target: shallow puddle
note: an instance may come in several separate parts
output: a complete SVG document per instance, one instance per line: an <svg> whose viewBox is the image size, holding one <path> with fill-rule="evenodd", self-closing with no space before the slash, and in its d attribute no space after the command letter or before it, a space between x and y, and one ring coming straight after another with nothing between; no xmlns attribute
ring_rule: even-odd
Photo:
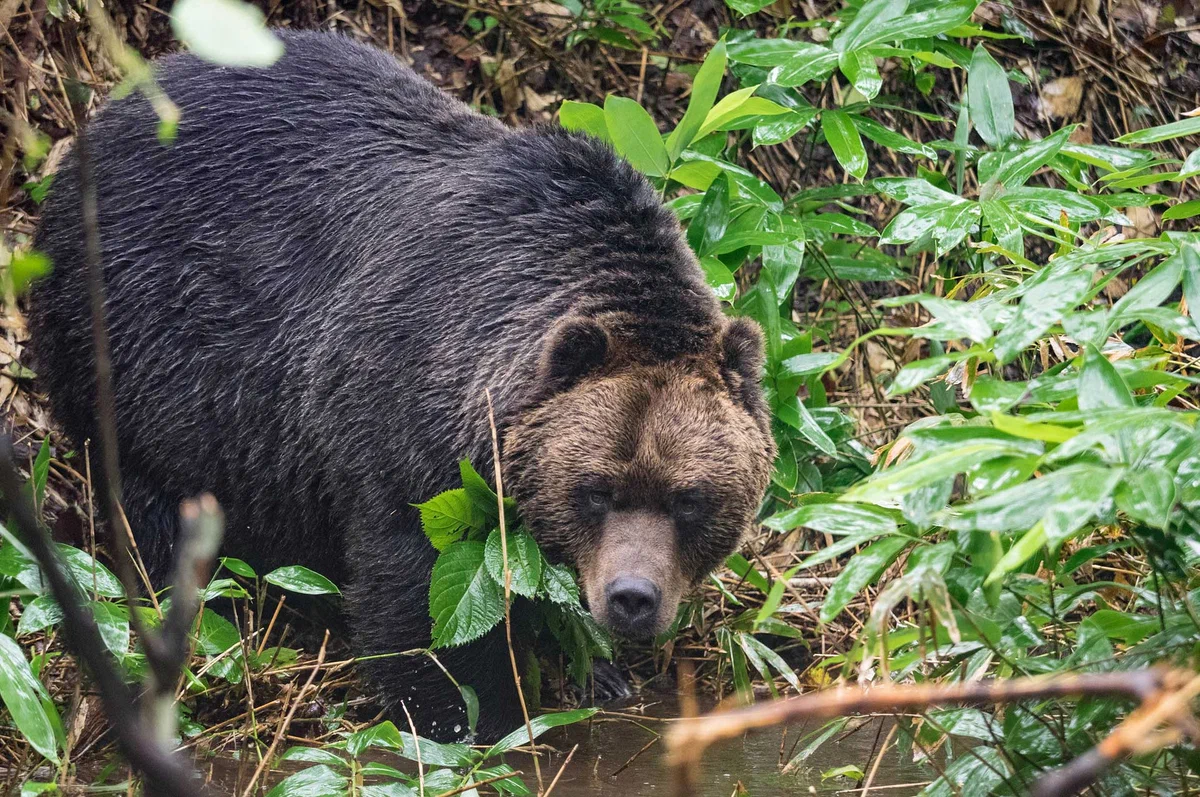
<svg viewBox="0 0 1200 797"><path fill-rule="evenodd" d="M755 797L813 794L862 794L863 783L844 777L822 777L826 772L850 765L868 774L875 764L879 748L892 726L890 717L857 719L792 770L783 773L784 764L808 743L798 741L821 724L790 726L785 734L779 729L756 732L712 747L705 753L698 797L729 797L740 793ZM600 794L640 797L671 794L670 773L666 767L664 743L660 737L678 714L672 701L665 700L627 709L603 712L588 722L549 731L539 739L544 751L540 761L546 785L557 775L572 748L579 745L554 787L553 797L582 797ZM913 763L903 761L893 747L879 760L869 793L882 797L906 797L919 793L929 777ZM222 754L200 764L220 793L240 794L253 770L253 763ZM504 759L522 774L527 785L536 792L536 779L529 754L509 753ZM414 765L389 753L374 751L363 757L414 773ZM295 770L272 772L266 781L273 784Z"/></svg>

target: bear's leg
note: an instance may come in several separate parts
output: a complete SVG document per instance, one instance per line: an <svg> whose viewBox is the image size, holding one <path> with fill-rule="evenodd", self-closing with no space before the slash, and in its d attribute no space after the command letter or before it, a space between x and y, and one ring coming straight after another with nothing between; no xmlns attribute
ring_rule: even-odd
<svg viewBox="0 0 1200 797"><path fill-rule="evenodd" d="M133 477L125 480L122 486L122 507L137 545L138 551L152 584L157 589L164 587L171 575L174 547L179 525L179 501L172 499L143 479ZM124 533L123 529L113 528L111 534Z"/></svg>
<svg viewBox="0 0 1200 797"><path fill-rule="evenodd" d="M461 693L428 653L417 652L430 646L429 584L436 553L420 535L407 537L415 551L402 551L398 536L384 542L376 536L349 534L347 559L353 576L344 596L359 657L370 657L361 665L400 729L405 729L410 715L419 735L438 741L460 741L468 732L467 714ZM459 684L471 686L481 705L476 734L481 741L496 738L518 727L522 719L502 628L495 629L483 638L462 647L432 651ZM414 528L409 534L421 534Z"/></svg>

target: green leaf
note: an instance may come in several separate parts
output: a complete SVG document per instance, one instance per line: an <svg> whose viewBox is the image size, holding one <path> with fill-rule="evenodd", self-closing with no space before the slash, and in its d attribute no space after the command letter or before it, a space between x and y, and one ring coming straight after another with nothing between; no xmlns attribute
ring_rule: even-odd
<svg viewBox="0 0 1200 797"><path fill-rule="evenodd" d="M345 793L351 783L348 778L324 764L319 764L292 775L280 782L268 792L267 797L331 797Z"/></svg>
<svg viewBox="0 0 1200 797"><path fill-rule="evenodd" d="M1175 179L1180 181L1200 175L1200 147L1189 154Z"/></svg>
<svg viewBox="0 0 1200 797"><path fill-rule="evenodd" d="M125 606L103 601L88 602L97 628L107 649L119 658L124 656L129 651L130 633L130 623L128 610Z"/></svg>
<svg viewBox="0 0 1200 797"><path fill-rule="evenodd" d="M0 697L21 734L38 753L55 764L59 761L58 753L59 745L54 721L47 712L54 707L45 688L35 676L19 645L10 637L0 634Z"/></svg>
<svg viewBox="0 0 1200 797"><path fill-rule="evenodd" d="M462 484L478 515L484 518L485 525L492 525L498 523L499 513L498 498L491 485L482 478L467 459L462 459L459 463L460 477Z"/></svg>
<svg viewBox="0 0 1200 797"><path fill-rule="evenodd" d="M227 569L236 575L246 578L254 578L258 575L253 568L241 559L230 557L221 557L219 561L221 566Z"/></svg>
<svg viewBox="0 0 1200 797"><path fill-rule="evenodd" d="M1126 144L1148 144L1200 133L1200 115L1179 120L1168 124L1136 131L1118 137L1115 141Z"/></svg>
<svg viewBox="0 0 1200 797"><path fill-rule="evenodd" d="M906 394L946 371L951 367L965 358L962 352L954 352L911 362L902 367L893 379L887 390L887 396L897 396Z"/></svg>
<svg viewBox="0 0 1200 797"><path fill-rule="evenodd" d="M877 96L882 86L882 79L877 67L874 54L868 50L856 49L842 52L839 58L839 66L843 74L856 90L868 100L872 99Z"/></svg>
<svg viewBox="0 0 1200 797"><path fill-rule="evenodd" d="M937 161L937 151L929 146L912 140L869 118L856 114L851 114L851 119L860 133L880 145L906 154L919 155Z"/></svg>
<svg viewBox="0 0 1200 797"><path fill-rule="evenodd" d="M51 264L49 258L41 252L30 250L12 252L8 273L12 286L13 293L18 296L24 293L32 281L43 278L51 272Z"/></svg>
<svg viewBox="0 0 1200 797"><path fill-rule="evenodd" d="M788 140L810 124L819 112L814 108L803 108L786 114L769 117L762 120L754 127L752 134L752 142L754 147L768 146L781 143Z"/></svg>
<svg viewBox="0 0 1200 797"><path fill-rule="evenodd" d="M124 598L124 592L118 579L104 566L84 551L69 545L59 543L56 547L60 559L65 563L67 572L85 593L90 594L94 591L99 597ZM2 545L0 549L0 575L11 577L30 590L40 594L48 591L48 586L36 562L23 554L13 545Z"/></svg>
<svg viewBox="0 0 1200 797"><path fill-rule="evenodd" d="M185 43L190 50L201 58L223 66L265 67L272 65L284 54L283 42L267 29L265 16L259 9L239 0L181 0L172 7L171 24L176 37Z"/></svg>
<svg viewBox="0 0 1200 797"><path fill-rule="evenodd" d="M700 265L705 277L706 282L720 300L732 303L736 299L737 290L736 281L734 275L720 259L714 256L708 256L700 258Z"/></svg>
<svg viewBox="0 0 1200 797"><path fill-rule="evenodd" d="M888 30L888 23L902 17L908 6L908 0L868 0L834 38L831 43L834 51L840 53L866 46L880 40L875 37L880 30Z"/></svg>
<svg viewBox="0 0 1200 797"><path fill-rule="evenodd" d="M423 530L433 546L439 551L444 551L453 543L458 541L467 530L480 530L485 521L464 487L444 492L417 506L420 513Z"/></svg>
<svg viewBox="0 0 1200 797"><path fill-rule="evenodd" d="M650 176L664 176L670 168L670 157L654 121L642 106L630 99L610 95L605 99L604 110L606 122L612 142L616 151L638 170Z"/></svg>
<svg viewBox="0 0 1200 797"><path fill-rule="evenodd" d="M502 589L490 575L485 562L485 543L476 541L463 541L454 544L441 553L433 569L430 588L430 612L434 622L432 637L434 647L448 647L461 645L481 637L504 618L504 599Z"/></svg>
<svg viewBox="0 0 1200 797"><path fill-rule="evenodd" d="M969 21L979 0L918 0L909 5L905 13L892 19L880 22L871 28L867 39L870 43L895 41L934 37L951 30Z"/></svg>
<svg viewBox="0 0 1200 797"><path fill-rule="evenodd" d="M970 201L943 190L924 179L916 178L879 178L872 181L871 185L886 196L908 205L929 205L942 206L965 203Z"/></svg>
<svg viewBox="0 0 1200 797"><path fill-rule="evenodd" d="M898 527L892 515L882 509L867 504L822 503L805 505L776 514L763 521L763 525L775 531L786 532L801 526L836 535L864 534L885 535L897 533Z"/></svg>
<svg viewBox="0 0 1200 797"><path fill-rule="evenodd" d="M483 759L487 760L526 744L532 740L528 731L532 730L532 739L536 739L550 729L576 723L588 719L596 714L600 710L593 707L546 714L534 718L530 721L529 728L522 726L504 737L496 743L484 754Z"/></svg>
<svg viewBox="0 0 1200 797"><path fill-rule="evenodd" d="M989 153L982 158L979 165L979 181L986 183L985 190L981 189L981 197L986 199L995 197L989 194L995 190L988 186L1001 185L1009 189L1015 189L1022 186L1038 169L1048 164L1067 142L1075 126L1071 126L1012 152Z"/></svg>
<svg viewBox="0 0 1200 797"><path fill-rule="evenodd" d="M904 537L889 537L875 543L852 557L830 587L820 611L820 620L825 623L830 622L868 585L877 581L882 573L911 541Z"/></svg>
<svg viewBox="0 0 1200 797"><path fill-rule="evenodd" d="M43 630L61 622L63 617L62 609L52 595L44 595L34 599L24 606L16 632L17 636L22 636Z"/></svg>
<svg viewBox="0 0 1200 797"><path fill-rule="evenodd" d="M1165 221L1189 218L1200 215L1200 199L1192 200L1174 205L1163 213L1162 218Z"/></svg>
<svg viewBox="0 0 1200 797"><path fill-rule="evenodd" d="M1181 246L1179 254L1182 265L1183 294L1187 304L1188 313L1196 329L1200 332L1200 243L1191 243Z"/></svg>
<svg viewBox="0 0 1200 797"><path fill-rule="evenodd" d="M860 136L849 115L843 111L835 110L825 110L821 116L821 126L827 140L839 163L848 174L859 180L864 177L868 168L868 159Z"/></svg>
<svg viewBox="0 0 1200 797"><path fill-rule="evenodd" d="M1003 200L988 200L980 203L983 213L983 218L991 229L999 246L1019 257L1024 257L1024 232L1019 219L1009 206Z"/></svg>
<svg viewBox="0 0 1200 797"><path fill-rule="evenodd" d="M542 569L543 575L543 582L542 586L545 596L555 603L570 606L580 606L579 588L567 566L545 562Z"/></svg>
<svg viewBox="0 0 1200 797"><path fill-rule="evenodd" d="M878 472L869 479L856 485L844 494L843 501L869 503L894 502L904 494L920 488L943 482L947 479L972 469L982 463L999 456L1018 455L1025 453L1019 445L996 440L981 441L950 450L942 451L921 460Z"/></svg>
<svg viewBox="0 0 1200 797"><path fill-rule="evenodd" d="M693 81L691 93L686 111L680 122L667 138L666 148L670 161L677 160L681 152L691 145L713 106L725 72L726 64L726 44L722 39L710 50Z"/></svg>
<svg viewBox="0 0 1200 797"><path fill-rule="evenodd" d="M327 749L314 747L296 746L290 748L280 757L280 761L297 761L309 763L322 764L332 767L346 768L348 763L335 753Z"/></svg>
<svg viewBox="0 0 1200 797"><path fill-rule="evenodd" d="M570 131L580 132L605 141L609 141L609 135L604 110L596 104L566 100L561 105L559 109L559 121L561 126Z"/></svg>
<svg viewBox="0 0 1200 797"><path fill-rule="evenodd" d="M729 179L727 173L721 173L710 185L705 192L698 211L688 224L686 240L698 257L702 258L713 253L714 249L725 233L730 221L730 204Z"/></svg>
<svg viewBox="0 0 1200 797"><path fill-rule="evenodd" d="M1033 287L1022 297L1015 316L999 331L993 349L1000 364L1006 364L1014 359L1028 346L1038 339L1057 321L1081 302L1092 284L1092 274L1087 271L1075 271L1050 277Z"/></svg>
<svg viewBox="0 0 1200 797"><path fill-rule="evenodd" d="M1183 274L1183 252L1169 258L1150 271L1111 308L1109 326L1110 330L1117 328L1138 312L1157 307L1167 300L1178 286Z"/></svg>
<svg viewBox="0 0 1200 797"><path fill-rule="evenodd" d="M838 65L839 54L821 45L794 42L798 49L788 61L774 68L768 75L768 82L783 87L797 87L814 80L822 80L828 77Z"/></svg>
<svg viewBox="0 0 1200 797"><path fill-rule="evenodd" d="M511 590L517 594L531 599L536 596L541 581L542 555L533 537L525 531L507 533L508 560L511 577ZM485 561L489 572L498 585L504 586L504 562L500 532L497 528L491 532L485 545Z"/></svg>
<svg viewBox="0 0 1200 797"><path fill-rule="evenodd" d="M1013 137L1015 129L1015 115L1011 91L1005 71L980 43L975 48L969 69L968 98L970 117L981 137L992 147L999 147Z"/></svg>
<svg viewBox="0 0 1200 797"><path fill-rule="evenodd" d="M1118 507L1132 518L1160 529L1167 529L1171 512L1176 500L1176 485L1171 473L1162 467L1128 469L1124 478L1117 486L1116 498Z"/></svg>
<svg viewBox="0 0 1200 797"><path fill-rule="evenodd" d="M1095 346L1088 344L1085 348L1083 365L1078 382L1078 401L1080 410L1102 409L1112 407L1133 407L1135 403L1128 387L1113 365Z"/></svg>
<svg viewBox="0 0 1200 797"><path fill-rule="evenodd" d="M294 593L314 595L325 594L340 594L338 587L327 578L303 566L294 565L277 568L264 576L264 581Z"/></svg>

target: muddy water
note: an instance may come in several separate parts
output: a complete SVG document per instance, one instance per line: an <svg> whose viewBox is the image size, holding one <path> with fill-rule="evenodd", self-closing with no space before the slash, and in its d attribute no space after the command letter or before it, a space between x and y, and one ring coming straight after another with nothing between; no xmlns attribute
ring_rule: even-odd
<svg viewBox="0 0 1200 797"><path fill-rule="evenodd" d="M659 738L677 714L672 702L665 700L638 708L604 712L586 723L550 731L538 740L555 751L541 757L542 774L547 784L561 768L569 750L579 745L553 791L554 797L592 797L599 794L620 797L648 797L671 794L663 742ZM822 773L851 764L869 773L892 723L888 718L868 718L855 722L789 773L782 773L783 764L797 752L797 741L820 725L788 727L786 737L778 730L758 732L712 747L704 757L700 792L694 797L728 797L739 792L754 797L778 797L809 794L861 794L863 784L841 777L822 779ZM882 756L869 793L878 797L907 797L919 793L929 776L892 749ZM239 794L253 769L250 763L223 754L201 764L220 793ZM528 754L510 753L505 760L523 773L526 784L536 790L533 766ZM366 758L414 772L413 764L381 751ZM292 771L272 773L267 782L276 783Z"/></svg>

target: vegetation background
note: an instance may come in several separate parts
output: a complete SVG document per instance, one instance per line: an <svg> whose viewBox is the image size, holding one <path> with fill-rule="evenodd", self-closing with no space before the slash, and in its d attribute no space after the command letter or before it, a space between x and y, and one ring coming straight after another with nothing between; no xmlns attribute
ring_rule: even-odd
<svg viewBox="0 0 1200 797"><path fill-rule="evenodd" d="M767 383L781 452L761 531L681 614L676 635L624 653L637 681L670 689L676 662L690 660L708 693L752 698L859 680L962 681L994 676L1135 669L1163 661L1195 669L1200 646L1196 564L1200 558L1200 434L1196 427L1196 308L1200 306L1200 115L1200 13L1195 2L914 0L591 2L309 2L260 4L269 25L339 30L395 52L437 85L512 123L562 124L603 137L655 182L681 218L713 288L733 312L756 317L768 333ZM0 157L0 206L10 293L0 325L0 394L7 425L26 453L35 498L83 584L112 653L133 673L141 662L128 628L131 608L105 566L106 530L91 523L90 459L57 434L21 354L26 333L14 295L43 264L26 252L42 199L73 129L67 62L80 63L97 102L138 68L122 43L146 58L179 48L166 4L110 2L106 29L68 0L2 0L0 69L8 130ZM205 595L233 597L243 609L236 622L204 612L187 681L181 688L183 745L209 753L236 749L274 768L274 734L305 744L283 753L306 767L274 787L278 793L441 793L498 777L489 787L524 793L499 756L526 741L519 734L492 750L427 745L422 777L359 756L371 748L412 756L412 742L357 695L345 650L317 661L317 644L288 635L287 607L266 586L310 594L334 590L307 572L260 574L228 561ZM10 610L0 621L0 691L9 714L0 745L9 784L34 794L85 781L125 788L95 697L60 644L54 603L8 533L0 554ZM1045 699L1001 710L945 709L905 715L876 740L871 757L827 773L835 785L873 779L872 765L886 755L920 761L926 795L1025 793L1041 773L1090 749L1124 718L1128 705L1092 698L1077 704ZM1095 784L1096 794L1190 793L1200 768L1192 743L1171 738ZM795 771L821 743L835 743L856 726L840 719L804 739L782 739L779 767ZM545 691L572 700L548 672Z"/></svg>

